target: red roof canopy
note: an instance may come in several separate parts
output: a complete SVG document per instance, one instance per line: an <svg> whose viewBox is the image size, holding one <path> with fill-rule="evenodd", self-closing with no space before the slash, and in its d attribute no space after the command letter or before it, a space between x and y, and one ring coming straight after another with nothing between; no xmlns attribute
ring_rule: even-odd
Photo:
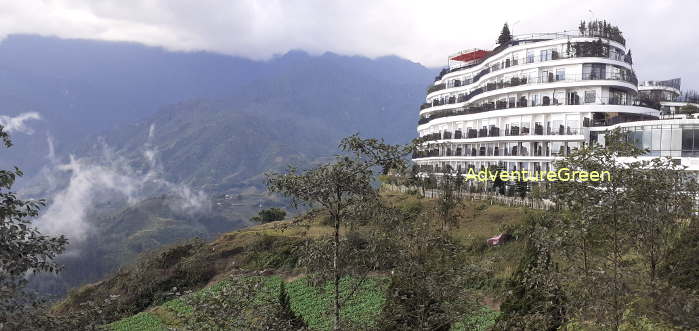
<svg viewBox="0 0 699 331"><path fill-rule="evenodd" d="M486 56L489 52L484 50L476 50L471 52L462 54L451 58L451 60L466 62L482 58Z"/></svg>

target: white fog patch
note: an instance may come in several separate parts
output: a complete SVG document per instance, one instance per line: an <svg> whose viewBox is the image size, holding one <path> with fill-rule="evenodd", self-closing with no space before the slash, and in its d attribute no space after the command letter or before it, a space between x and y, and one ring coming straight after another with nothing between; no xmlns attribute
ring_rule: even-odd
<svg viewBox="0 0 699 331"><path fill-rule="evenodd" d="M89 230L89 222L86 216L98 201L95 201L94 197L107 192L122 194L131 204L135 201L139 186L138 180L125 173L120 169L104 164L95 164L89 161L71 156L67 164L58 165L56 169L60 171L72 172L68 186L53 196L51 203L39 219L39 226L47 232L55 234L64 234L73 241L82 241Z"/></svg>
<svg viewBox="0 0 699 331"><path fill-rule="evenodd" d="M8 133L12 133L17 132L31 135L34 131L24 123L30 120L40 120L41 118L40 114L36 112L26 112L28 113L23 113L14 117L12 117L5 115L0 115L0 125L4 126L4 131Z"/></svg>
<svg viewBox="0 0 699 331"><path fill-rule="evenodd" d="M91 218L100 205L109 204L114 201L124 202L128 205L132 205L146 198L158 195L168 195L168 208L174 212L189 215L208 211L210 207L210 200L204 192L192 189L185 185L170 182L163 177L163 173L158 161L157 151L152 142L154 136L155 126L151 125L141 156L145 162L145 169L137 169L125 158L103 141L98 142L99 156L87 158L77 158L71 155L67 163L60 164L53 153L53 140L50 136L46 139L49 146L49 158L53 164L50 170L42 173L47 182L51 185L56 182L55 177L68 174L69 178L66 185L52 194L48 205L38 220L38 225L42 230L52 234L65 234L74 244L83 241L91 230Z"/></svg>

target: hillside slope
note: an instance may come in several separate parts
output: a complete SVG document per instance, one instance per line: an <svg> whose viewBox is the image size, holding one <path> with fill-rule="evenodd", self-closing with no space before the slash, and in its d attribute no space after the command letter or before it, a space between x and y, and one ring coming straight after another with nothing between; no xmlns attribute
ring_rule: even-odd
<svg viewBox="0 0 699 331"><path fill-rule="evenodd" d="M198 314L197 308L188 305L192 298L186 294L195 290L194 296L208 295L226 284L244 283L252 277L264 283L270 282L276 284L283 279L289 291L291 306L307 323L317 329L325 329L330 318L322 312L327 310L328 299L320 292L305 283L302 269L296 269L296 248L307 238L317 238L331 232L331 228L323 224L319 218L309 227L298 226L286 221L256 226L226 234L211 242L191 242L166 248L143 257L136 263L124 268L116 274L98 283L88 285L74 291L55 309L62 314L77 309L82 303L113 295L120 296L112 308L117 313L113 318L137 315L111 325L119 331L128 326L147 324L154 326L150 330L168 327L186 327L191 319L188 314ZM515 241L503 246L490 248L483 245L484 239L498 233L503 227L520 224L526 212L522 209L487 205L477 202L465 204L461 212L466 216L453 233L463 243L473 260L489 272L490 278L474 285L490 292L490 298L497 302L497 294L519 259L521 252L521 243ZM356 316L361 323L370 323L380 310L383 296L381 274L372 277L372 283L362 290L363 296L361 308L347 312L348 316ZM423 205L428 208L433 201L404 195L388 194L384 197L404 206ZM195 292L207 286L211 286L200 292ZM487 314L479 317L488 320Z"/></svg>

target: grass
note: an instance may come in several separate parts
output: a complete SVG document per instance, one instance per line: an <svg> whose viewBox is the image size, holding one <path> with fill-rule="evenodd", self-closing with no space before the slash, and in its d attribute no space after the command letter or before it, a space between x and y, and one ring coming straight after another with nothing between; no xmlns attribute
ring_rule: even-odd
<svg viewBox="0 0 699 331"><path fill-rule="evenodd" d="M148 312L142 312L133 316L110 324L108 328L115 331L131 331L135 330L144 331L166 331L168 330L161 320L156 317L152 314Z"/></svg>
<svg viewBox="0 0 699 331"><path fill-rule="evenodd" d="M483 331L490 330L494 326L496 321L500 314L498 311L495 311L484 306L477 314L464 318L462 321L458 322L453 325L451 330L456 331Z"/></svg>
<svg viewBox="0 0 699 331"><path fill-rule="evenodd" d="M287 285L292 310L302 317L311 329L320 330L330 330L332 325L332 317L328 313L332 311L333 299L333 288L332 283L328 282L321 288L313 287L307 278L300 278ZM388 286L388 279L384 277L366 278L357 289L353 296L345 303L341 310L341 319L351 324L365 328L373 326L378 318L385 301L384 293ZM357 279L346 277L341 280L340 287L340 294L341 298L347 297L357 283Z"/></svg>
<svg viewBox="0 0 699 331"><path fill-rule="evenodd" d="M289 282L286 286L292 310L305 321L311 330L332 330L332 314L333 296L332 285L330 281L321 287L313 286L307 276ZM184 329L201 328L203 324L193 324L191 320L201 321L198 310L187 303L187 297L182 297L170 301L148 312L143 312L108 325L108 329L116 331L135 330L155 331L184 328ZM358 288L353 296L346 302L341 311L342 321L352 329L367 329L375 326L385 302L385 291L389 284L388 278L379 276L365 279ZM256 288L251 307L266 305L275 300L282 279L276 276L248 276L239 278L224 280L202 290L188 295L193 297L204 298L218 295L224 288L240 286L245 282L258 282L262 285ZM484 307L477 314L465 318L453 326L452 330L488 330L499 316L499 312ZM344 277L341 282L341 297L346 297L358 283L356 278ZM249 325L254 325L256 309L252 309L243 315ZM229 300L237 300L234 296Z"/></svg>
<svg viewBox="0 0 699 331"><path fill-rule="evenodd" d="M277 299L282 279L277 276L244 276L224 280L206 288L183 297L171 300L147 312L143 312L107 325L108 329L117 331L126 330L166 330L170 328L182 328L189 329L202 327L201 321L206 320L206 316L200 316L197 307L190 306L188 298L204 299L221 294L224 289L243 285L247 282L257 282L261 286L255 286L255 292L250 306L250 310L241 315L249 325L254 325L257 311L254 307L261 307L269 304ZM295 280L286 285L292 310L299 316L304 319L311 329L318 330L330 330L332 323L331 315L327 314L332 309L332 283L327 283L323 288L317 288L311 285L308 279L304 277ZM368 326L374 325L385 302L384 291L389 283L385 277L375 277L366 279L351 298L346 303L341 312L342 318L350 324ZM348 277L343 279L341 283L341 296L345 297L354 288L355 280ZM239 298L232 296L226 299L231 303ZM199 324L192 323L195 319Z"/></svg>

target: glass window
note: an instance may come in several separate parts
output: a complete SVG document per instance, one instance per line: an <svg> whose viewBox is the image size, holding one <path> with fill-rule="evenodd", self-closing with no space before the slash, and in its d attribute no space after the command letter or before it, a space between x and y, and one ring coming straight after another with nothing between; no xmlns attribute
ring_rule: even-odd
<svg viewBox="0 0 699 331"><path fill-rule="evenodd" d="M588 80L605 79L606 75L606 64L583 64L583 80Z"/></svg>
<svg viewBox="0 0 699 331"><path fill-rule="evenodd" d="M566 133L569 134L578 134L579 122L578 120L567 120L566 123L567 128Z"/></svg>
<svg viewBox="0 0 699 331"><path fill-rule="evenodd" d="M550 128L551 130L551 134L555 134L553 135L560 134L564 134L564 129L565 131L564 125L562 120L553 120Z"/></svg>
<svg viewBox="0 0 699 331"><path fill-rule="evenodd" d="M682 148L683 134L683 129L673 128L672 133L672 141L671 145L673 151L678 151L681 153ZM673 156L677 156L677 154L673 154Z"/></svg>
<svg viewBox="0 0 699 331"><path fill-rule="evenodd" d="M528 50L526 55L527 57L527 63L533 63L534 61L534 52L530 50Z"/></svg>
<svg viewBox="0 0 699 331"><path fill-rule="evenodd" d="M640 148L647 149L651 149L652 135L652 133L650 129L648 129L643 131L642 132L642 147Z"/></svg>
<svg viewBox="0 0 699 331"><path fill-rule="evenodd" d="M565 69L563 68L559 68L561 69L556 69L556 81L565 80Z"/></svg>
<svg viewBox="0 0 699 331"><path fill-rule="evenodd" d="M541 50L540 53L540 61L548 61L552 60L552 55L553 51L551 50Z"/></svg>
<svg viewBox="0 0 699 331"><path fill-rule="evenodd" d="M652 131L651 151L660 151L661 147L661 143L662 131L661 129L654 128Z"/></svg>
<svg viewBox="0 0 699 331"><path fill-rule="evenodd" d="M596 91L594 90L588 90L590 91L585 91L585 97L584 99L585 103L594 103L596 100Z"/></svg>
<svg viewBox="0 0 699 331"><path fill-rule="evenodd" d="M661 145L661 150L666 153L662 154L665 155L671 155L668 152L672 150L672 129L668 128L663 128L662 130Z"/></svg>
<svg viewBox="0 0 699 331"><path fill-rule="evenodd" d="M563 156L564 154L564 146L563 142L557 141L553 141L555 142L551 142L551 148L550 153L551 151L551 156Z"/></svg>
<svg viewBox="0 0 699 331"><path fill-rule="evenodd" d="M682 146L683 156L685 155L684 152L690 152L692 151L694 147L693 143L694 135L694 129L686 129L682 130Z"/></svg>

